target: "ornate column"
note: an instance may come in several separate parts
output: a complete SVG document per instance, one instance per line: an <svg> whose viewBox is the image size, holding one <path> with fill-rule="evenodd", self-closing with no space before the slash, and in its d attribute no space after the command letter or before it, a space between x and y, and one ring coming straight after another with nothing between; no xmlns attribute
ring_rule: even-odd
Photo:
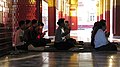
<svg viewBox="0 0 120 67"><path fill-rule="evenodd" d="M105 16L107 28L107 31L110 32L110 0L106 0L106 7Z"/></svg>
<svg viewBox="0 0 120 67"><path fill-rule="evenodd" d="M57 0L48 0L48 35L50 36L54 36L55 35L56 23L56 3L55 5L56 1Z"/></svg>
<svg viewBox="0 0 120 67"><path fill-rule="evenodd" d="M77 30L78 26L77 20L78 22L77 17L77 10L78 4L78 0L71 0L70 3L70 19L71 29L73 30Z"/></svg>
<svg viewBox="0 0 120 67"><path fill-rule="evenodd" d="M100 7L99 5L100 11L100 20L103 19L103 14L104 2L103 0L100 0Z"/></svg>
<svg viewBox="0 0 120 67"><path fill-rule="evenodd" d="M120 0L115 0L115 4L117 5L114 5L114 35L116 36L120 36L120 29L119 31L120 27L120 17L119 19L120 15Z"/></svg>

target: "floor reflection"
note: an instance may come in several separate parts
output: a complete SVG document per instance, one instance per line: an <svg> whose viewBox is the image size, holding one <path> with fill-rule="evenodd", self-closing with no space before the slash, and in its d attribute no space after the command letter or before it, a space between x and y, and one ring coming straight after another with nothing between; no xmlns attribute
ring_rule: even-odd
<svg viewBox="0 0 120 67"><path fill-rule="evenodd" d="M30 52L22 54L16 55L8 55L0 58L0 67L120 67L120 52L31 52L29 53Z"/></svg>

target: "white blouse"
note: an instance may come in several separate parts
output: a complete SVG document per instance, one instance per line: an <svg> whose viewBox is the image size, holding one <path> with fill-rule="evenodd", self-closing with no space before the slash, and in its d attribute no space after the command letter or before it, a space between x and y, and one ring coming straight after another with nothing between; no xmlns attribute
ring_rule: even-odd
<svg viewBox="0 0 120 67"><path fill-rule="evenodd" d="M96 34L95 36L94 45L95 43L95 48L101 47L102 46L108 44L108 41L103 30L101 29L99 29Z"/></svg>

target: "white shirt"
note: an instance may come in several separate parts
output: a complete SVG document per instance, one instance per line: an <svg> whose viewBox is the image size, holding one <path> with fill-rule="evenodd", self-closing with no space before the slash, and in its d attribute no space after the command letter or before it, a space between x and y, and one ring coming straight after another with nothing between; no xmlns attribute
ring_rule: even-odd
<svg viewBox="0 0 120 67"><path fill-rule="evenodd" d="M24 33L25 32L21 29L20 29L16 31L15 34L15 45L14 46L24 45L24 41L21 42L20 36L21 37L23 37Z"/></svg>
<svg viewBox="0 0 120 67"><path fill-rule="evenodd" d="M99 29L96 34L94 39L96 40L94 40L95 48L96 48L100 47L104 45L108 44L108 41L103 30L101 29Z"/></svg>
<svg viewBox="0 0 120 67"><path fill-rule="evenodd" d="M62 40L66 37L62 36L63 33L65 33L63 28L62 27L58 27L55 33L55 42L59 42L64 41Z"/></svg>

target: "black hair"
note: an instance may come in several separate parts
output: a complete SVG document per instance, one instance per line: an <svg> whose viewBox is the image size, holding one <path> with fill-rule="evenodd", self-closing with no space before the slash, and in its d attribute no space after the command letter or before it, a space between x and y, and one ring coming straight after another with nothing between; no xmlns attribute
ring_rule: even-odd
<svg viewBox="0 0 120 67"><path fill-rule="evenodd" d="M106 23L106 20L102 19L99 21L102 22Z"/></svg>
<svg viewBox="0 0 120 67"><path fill-rule="evenodd" d="M43 22L38 22L38 26L44 26Z"/></svg>
<svg viewBox="0 0 120 67"><path fill-rule="evenodd" d="M26 24L32 23L31 22L31 20L26 20Z"/></svg>
<svg viewBox="0 0 120 67"><path fill-rule="evenodd" d="M103 20L102 18L102 20L95 22L94 25L91 37L91 45L94 49L95 48L94 39L96 34L98 30L102 28L102 26L106 26L106 20Z"/></svg>
<svg viewBox="0 0 120 67"><path fill-rule="evenodd" d="M100 20L100 25L102 26L106 26L106 20L102 20L104 19Z"/></svg>
<svg viewBox="0 0 120 67"><path fill-rule="evenodd" d="M64 23L65 18L64 20L64 18L60 18L57 23L59 26L63 23Z"/></svg>
<svg viewBox="0 0 120 67"><path fill-rule="evenodd" d="M99 26L99 21L98 21L94 23L93 30L98 26Z"/></svg>
<svg viewBox="0 0 120 67"><path fill-rule="evenodd" d="M38 23L37 22L36 18L35 20L34 18L31 23L34 24Z"/></svg>
<svg viewBox="0 0 120 67"><path fill-rule="evenodd" d="M65 21L65 23L70 23L67 21Z"/></svg>
<svg viewBox="0 0 120 67"><path fill-rule="evenodd" d="M20 27L25 24L25 21L23 20L22 19L19 23L19 27Z"/></svg>

